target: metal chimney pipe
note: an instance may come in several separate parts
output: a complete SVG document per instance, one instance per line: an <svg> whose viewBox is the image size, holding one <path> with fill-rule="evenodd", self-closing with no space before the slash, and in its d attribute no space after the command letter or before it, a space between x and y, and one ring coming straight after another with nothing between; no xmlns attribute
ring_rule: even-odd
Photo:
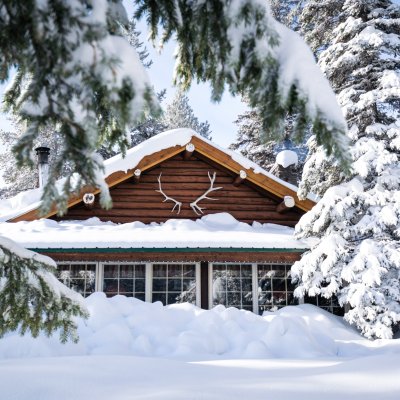
<svg viewBox="0 0 400 400"><path fill-rule="evenodd" d="M50 148L46 147L37 147L35 150L38 157L39 180L39 187L42 187L41 188L45 186L48 180L49 170L49 160Z"/></svg>

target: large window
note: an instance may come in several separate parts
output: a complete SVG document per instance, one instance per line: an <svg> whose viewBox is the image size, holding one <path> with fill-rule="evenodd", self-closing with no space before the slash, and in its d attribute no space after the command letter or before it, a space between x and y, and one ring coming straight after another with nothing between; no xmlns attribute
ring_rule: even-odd
<svg viewBox="0 0 400 400"><path fill-rule="evenodd" d="M214 263L212 266L212 283L211 290L212 298L211 305L214 306L220 304L224 305L227 307L235 307L248 310L253 310L252 270L252 264L236 264Z"/></svg>
<svg viewBox="0 0 400 400"><path fill-rule="evenodd" d="M119 262L91 262L85 263L61 262L58 266L58 278L65 284L85 296L89 295L96 291L103 291L108 296L123 295L137 298L141 300L154 302L161 301L164 305L187 302L200 306L200 265L196 263L141 263Z"/></svg>
<svg viewBox="0 0 400 400"><path fill-rule="evenodd" d="M257 264L257 279L258 313L261 314L265 311L270 310L275 310L285 306L298 304L298 300L293 296L294 287L289 276L291 265L279 264Z"/></svg>
<svg viewBox="0 0 400 400"><path fill-rule="evenodd" d="M151 302L161 301L164 305L187 302L200 306L200 263L167 262L147 263L121 262L61 262L58 266L58 276L59 280L85 297L96 291L104 291L107 296L123 295ZM291 282L290 273L291 264L275 263L209 263L208 272L208 302L211 308L217 305L221 304L227 307L234 307L251 311L261 314L265 311L273 311L288 305L294 305L299 303L298 299L294 297L294 286ZM343 315L343 310L339 305L336 298L328 299L319 297L305 297L304 302L314 304L337 315Z"/></svg>
<svg viewBox="0 0 400 400"><path fill-rule="evenodd" d="M113 296L118 294L137 298L144 301L145 299L145 277L146 265L144 264L116 263L111 264L103 264L103 291L109 296Z"/></svg>
<svg viewBox="0 0 400 400"><path fill-rule="evenodd" d="M57 276L59 280L67 286L76 291L80 293L85 297L95 292L96 286L96 263L63 263L58 265L57 272Z"/></svg>
<svg viewBox="0 0 400 400"><path fill-rule="evenodd" d="M164 305L178 303L188 302L196 305L196 298L197 294L196 285L196 264L187 264L173 263L166 264L161 263L152 265L152 302L161 301Z"/></svg>
<svg viewBox="0 0 400 400"><path fill-rule="evenodd" d="M239 263L213 263L210 268L210 303L212 307L221 304L227 307L236 307L241 309L250 310L260 314L268 310L275 310L288 305L298 304L298 300L293 295L294 288L289 275L291 265L268 263L259 264Z"/></svg>

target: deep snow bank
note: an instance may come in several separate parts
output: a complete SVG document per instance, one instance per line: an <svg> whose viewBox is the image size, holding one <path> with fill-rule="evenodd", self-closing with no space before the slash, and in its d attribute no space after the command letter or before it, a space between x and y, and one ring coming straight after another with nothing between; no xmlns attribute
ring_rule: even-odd
<svg viewBox="0 0 400 400"><path fill-rule="evenodd" d="M84 300L92 316L86 321L79 320L80 343L60 345L57 334L50 338L42 337L35 339L29 336L21 337L17 333L11 334L0 340L0 358L44 357L78 355L129 355L191 359L240 358L306 358L365 355L384 344L387 351L400 351L400 340L370 342L362 338L339 318L311 305L288 307L273 313L268 313L262 317L247 311L218 306L211 310L203 310L187 303L168 306L163 306L160 302L146 303L136 299L119 296L108 298L102 293L96 293Z"/></svg>

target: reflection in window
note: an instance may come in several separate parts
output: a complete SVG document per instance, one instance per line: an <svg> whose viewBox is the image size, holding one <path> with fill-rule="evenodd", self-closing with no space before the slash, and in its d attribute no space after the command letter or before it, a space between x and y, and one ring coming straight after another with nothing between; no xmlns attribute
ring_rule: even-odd
<svg viewBox="0 0 400 400"><path fill-rule="evenodd" d="M252 311L253 307L252 282L252 268L251 264L219 264L213 264L212 273L212 305L214 306L220 304L224 305L227 307L235 307Z"/></svg>
<svg viewBox="0 0 400 400"><path fill-rule="evenodd" d="M96 273L96 263L83 263L81 264L62 264L58 265L57 272L57 277L62 283L86 297L93 293L95 291Z"/></svg>
<svg viewBox="0 0 400 400"><path fill-rule="evenodd" d="M153 302L160 301L165 305L170 304L188 302L196 305L196 268L195 264L153 264L152 300Z"/></svg>
<svg viewBox="0 0 400 400"><path fill-rule="evenodd" d="M331 298L327 299L320 295L318 296L308 296L306 295L304 299L304 303L312 304L315 305L332 313L339 316L343 316L344 314L344 308L340 306L338 300L336 296L334 296Z"/></svg>
<svg viewBox="0 0 400 400"><path fill-rule="evenodd" d="M257 264L258 296L258 311L261 315L265 310L273 311L288 305L293 305L298 304L298 300L293 295L294 288L289 275L291 266L282 264Z"/></svg>
<svg viewBox="0 0 400 400"><path fill-rule="evenodd" d="M107 296L113 296L118 294L137 298L144 301L145 299L145 264L117 264L104 264L103 289Z"/></svg>

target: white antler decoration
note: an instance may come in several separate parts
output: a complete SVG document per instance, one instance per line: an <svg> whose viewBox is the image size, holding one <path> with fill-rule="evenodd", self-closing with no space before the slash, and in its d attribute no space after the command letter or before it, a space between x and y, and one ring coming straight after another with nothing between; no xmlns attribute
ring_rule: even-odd
<svg viewBox="0 0 400 400"><path fill-rule="evenodd" d="M170 201L174 202L175 204L172 209L171 212L173 212L177 206L178 208L177 214L180 214L182 203L166 195L163 191L161 185L161 177L162 173L161 172L158 178L159 186L159 190L156 190L156 192L158 192L162 194L165 198L163 201L163 202Z"/></svg>
<svg viewBox="0 0 400 400"><path fill-rule="evenodd" d="M221 187L213 187L214 182L216 178L216 172L214 172L212 178L209 171L208 176L210 180L210 187L204 194L197 198L194 202L190 203L190 206L197 215L199 215L203 214L203 209L205 209L204 207L200 207L196 204L204 199L213 200L218 200L218 199L207 197L209 196L207 196L210 192L218 190L223 188Z"/></svg>

